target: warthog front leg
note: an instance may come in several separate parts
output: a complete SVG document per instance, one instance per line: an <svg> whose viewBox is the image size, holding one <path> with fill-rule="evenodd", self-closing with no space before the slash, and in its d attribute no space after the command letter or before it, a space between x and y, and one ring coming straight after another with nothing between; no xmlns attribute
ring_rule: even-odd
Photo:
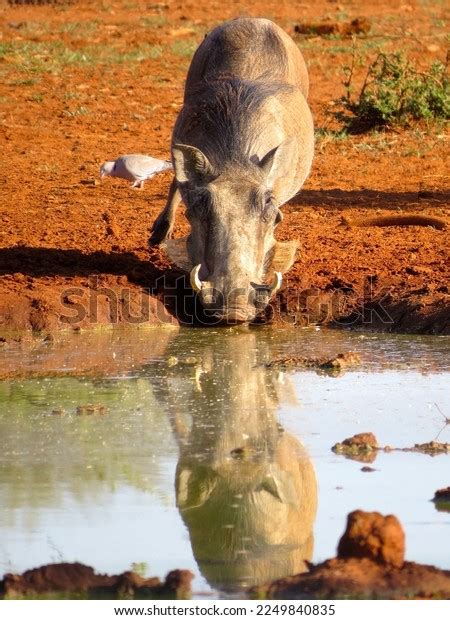
<svg viewBox="0 0 450 620"><path fill-rule="evenodd" d="M149 246L154 246L161 243L171 235L175 219L176 210L181 200L181 195L178 188L176 179L173 180L170 186L166 205L153 224L149 241Z"/></svg>

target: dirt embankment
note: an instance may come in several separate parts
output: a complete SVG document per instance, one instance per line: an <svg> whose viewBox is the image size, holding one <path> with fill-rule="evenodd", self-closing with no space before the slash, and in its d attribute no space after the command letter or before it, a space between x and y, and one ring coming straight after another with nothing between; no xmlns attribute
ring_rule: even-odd
<svg viewBox="0 0 450 620"><path fill-rule="evenodd" d="M368 513L358 510L349 514L346 530L339 543L337 557L311 567L309 572L279 580L265 586L253 590L252 594L260 597L280 599L334 599L338 598L365 599L443 598L447 600L450 596L450 571L443 571L431 566L422 565L404 561L405 545L405 537L403 529L395 516L389 515L385 517L376 512Z"/></svg>
<svg viewBox="0 0 450 620"><path fill-rule="evenodd" d="M359 19L366 26L357 33L358 50L368 62L378 48L388 51L402 49L425 66L445 57L444 40L447 25L444 7L414 1L394 8L389 1L335 4L321 0L310 6L282 3L253 1L242 8L242 3L156 3L143 11L139 4L113 0L104 7L91 0L66 5L44 6L1 5L0 18L2 31L0 132L3 146L0 209L0 330L48 331L111 324L153 324L175 322L174 315L189 323L192 319L190 292L161 249L147 249L148 230L165 200L171 176L168 172L146 184L144 191L131 190L125 181L110 179L97 183L100 163L124 153L141 152L167 159L172 127L181 105L183 84L192 53L207 31L224 19L244 14L259 16L268 14L297 40L308 62L311 82L310 102L318 132L314 167L303 191L284 208L285 217L276 234L281 239L300 239L299 255L268 315L277 321L303 325L316 322L418 333L450 333L448 230L423 225L376 227L346 226L363 218L395 215L429 217L449 222L445 134L441 128L415 127L393 132L358 135L343 134L334 113L344 92L342 67L351 61L352 47L344 25ZM187 235L188 224L180 212L175 229L176 238ZM302 34L302 24L322 24L311 36ZM362 81L365 65L355 67L355 85Z"/></svg>
<svg viewBox="0 0 450 620"><path fill-rule="evenodd" d="M163 583L158 577L144 578L136 573L128 571L118 575L107 575L97 574L91 567L78 563L61 563L48 565L24 572L22 575L8 574L0 581L0 597L7 598L37 597L50 595L71 598L118 598L185 599L191 597L191 582L194 575L188 570L174 570L168 573Z"/></svg>

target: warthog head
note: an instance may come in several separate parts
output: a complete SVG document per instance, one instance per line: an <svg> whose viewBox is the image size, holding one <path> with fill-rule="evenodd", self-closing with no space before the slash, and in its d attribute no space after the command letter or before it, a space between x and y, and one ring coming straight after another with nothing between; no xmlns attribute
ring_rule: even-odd
<svg viewBox="0 0 450 620"><path fill-rule="evenodd" d="M219 321L233 323L250 321L266 307L271 297L281 286L282 275L293 263L297 242L275 242L274 230L283 217L272 195L274 181L288 174L290 139L271 150L259 161L255 156L246 160L230 161L218 171L204 152L191 145L175 144L172 149L176 178L187 209L186 214L192 230L187 239L167 242L167 250L172 259L190 273L190 282L209 314Z"/></svg>

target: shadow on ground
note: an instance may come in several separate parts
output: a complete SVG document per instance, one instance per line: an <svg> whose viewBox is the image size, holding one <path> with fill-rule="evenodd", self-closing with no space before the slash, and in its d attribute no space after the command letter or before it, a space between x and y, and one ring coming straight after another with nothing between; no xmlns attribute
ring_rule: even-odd
<svg viewBox="0 0 450 620"><path fill-rule="evenodd" d="M295 205L312 206L329 206L337 208L343 208L356 205L369 209L383 208L388 209L395 204L395 210L401 205L403 209L407 209L416 210L423 207L428 206L428 202L435 204L448 204L450 201L450 192L441 191L397 192L387 192L368 189L347 191L335 188L328 190L301 190L297 196L290 200L288 204Z"/></svg>

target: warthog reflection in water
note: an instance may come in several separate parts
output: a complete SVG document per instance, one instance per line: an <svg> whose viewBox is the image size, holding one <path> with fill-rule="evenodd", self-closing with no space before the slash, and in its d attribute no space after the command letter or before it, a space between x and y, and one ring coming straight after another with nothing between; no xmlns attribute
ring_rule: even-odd
<svg viewBox="0 0 450 620"><path fill-rule="evenodd" d="M236 590L304 571L306 560L311 560L313 548L313 523L315 518L317 492L315 474L310 460L299 442L278 424L276 413L282 390L290 389L277 380L277 374L260 365L268 357L264 347L256 349L255 335L251 333L215 335L190 347L198 365L177 364L164 379L153 379L155 394L166 405L179 446L180 452L176 473L176 503L188 529L195 558L201 571L212 587L227 590Z"/></svg>

